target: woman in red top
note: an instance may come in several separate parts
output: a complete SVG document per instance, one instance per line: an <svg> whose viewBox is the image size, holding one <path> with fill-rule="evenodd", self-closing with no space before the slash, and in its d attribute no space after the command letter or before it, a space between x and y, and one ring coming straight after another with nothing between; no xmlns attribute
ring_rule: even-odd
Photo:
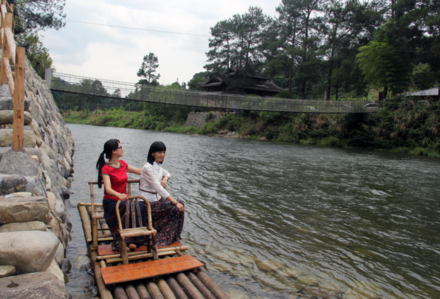
<svg viewBox="0 0 440 299"><path fill-rule="evenodd" d="M108 225L113 237L112 249L116 251L119 250L119 244L118 225L115 208L118 200L122 201L119 207L121 215L125 215L126 203L128 198L127 189L127 180L128 182L127 172L140 175L141 169L136 168L129 165L124 161L119 159L125 155L118 139L109 139L104 145L104 149L97 162L96 167L99 171L98 178L98 187L101 188L104 182L104 196L103 201L104 217ZM146 220L145 205L141 200L140 204L142 219L142 226L145 226ZM139 228L139 219L136 219L136 224ZM125 223L124 216L121 223ZM130 245L130 248L135 248L136 246ZM127 242L132 242L135 240L127 240ZM104 156L109 160L105 161ZM131 218L128 222L131 223Z"/></svg>

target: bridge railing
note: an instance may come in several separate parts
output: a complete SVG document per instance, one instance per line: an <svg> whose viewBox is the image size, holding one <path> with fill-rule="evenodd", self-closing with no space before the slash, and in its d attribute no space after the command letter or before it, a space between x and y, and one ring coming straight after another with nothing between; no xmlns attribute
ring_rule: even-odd
<svg viewBox="0 0 440 299"><path fill-rule="evenodd" d="M84 77L59 73L55 73L51 89L55 91L92 95L107 98L115 98L123 100L180 105L206 108L212 109L261 111L312 113L354 113L377 112L373 109L367 109L368 101L359 100L347 101L335 101L279 98L229 94L218 92L190 91L182 89L159 86L158 87Z"/></svg>

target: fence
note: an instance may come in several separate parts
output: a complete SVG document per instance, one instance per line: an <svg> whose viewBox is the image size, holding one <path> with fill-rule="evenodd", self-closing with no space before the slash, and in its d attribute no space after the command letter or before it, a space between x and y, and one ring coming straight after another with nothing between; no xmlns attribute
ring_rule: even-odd
<svg viewBox="0 0 440 299"><path fill-rule="evenodd" d="M309 100L251 96L212 92L190 91L183 89L158 86L158 87L86 77L59 73L54 73L51 90L56 91L88 95L92 95L100 97L134 101L198 107L213 109L234 111L239 110L262 111L285 112L316 113L370 113L378 111L367 106L368 102L362 100L344 101Z"/></svg>
<svg viewBox="0 0 440 299"><path fill-rule="evenodd" d="M0 19L1 23L0 36L0 45L2 49L2 54L0 76L0 85L8 83L13 102L14 113L13 116L13 149L16 151L20 151L23 147L24 121L24 95L25 73L25 49L20 47L16 47L14 36L15 23L13 18L14 6L13 4L9 5L5 0L1 0L0 9ZM14 66L14 71L15 79L14 81L11 65Z"/></svg>

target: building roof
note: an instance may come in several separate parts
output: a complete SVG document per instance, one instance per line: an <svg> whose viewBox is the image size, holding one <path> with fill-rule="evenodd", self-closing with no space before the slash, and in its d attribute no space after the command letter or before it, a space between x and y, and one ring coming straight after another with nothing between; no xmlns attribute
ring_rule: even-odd
<svg viewBox="0 0 440 299"><path fill-rule="evenodd" d="M436 88L432 88L424 90L414 92L406 93L406 96L439 96L439 87L434 87Z"/></svg>

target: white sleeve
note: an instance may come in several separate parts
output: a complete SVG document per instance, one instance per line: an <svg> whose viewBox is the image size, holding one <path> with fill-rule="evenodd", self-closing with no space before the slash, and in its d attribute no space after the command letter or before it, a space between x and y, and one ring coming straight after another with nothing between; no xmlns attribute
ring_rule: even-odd
<svg viewBox="0 0 440 299"><path fill-rule="evenodd" d="M153 166L151 164L147 163L146 163L142 169L141 175L141 179L145 179L149 186L156 191L158 195L164 199L171 195L165 190L157 179L154 174Z"/></svg>
<svg viewBox="0 0 440 299"><path fill-rule="evenodd" d="M170 179L170 173L168 172L163 168L162 167L163 174L162 172L164 178L165 177L169 177Z"/></svg>

